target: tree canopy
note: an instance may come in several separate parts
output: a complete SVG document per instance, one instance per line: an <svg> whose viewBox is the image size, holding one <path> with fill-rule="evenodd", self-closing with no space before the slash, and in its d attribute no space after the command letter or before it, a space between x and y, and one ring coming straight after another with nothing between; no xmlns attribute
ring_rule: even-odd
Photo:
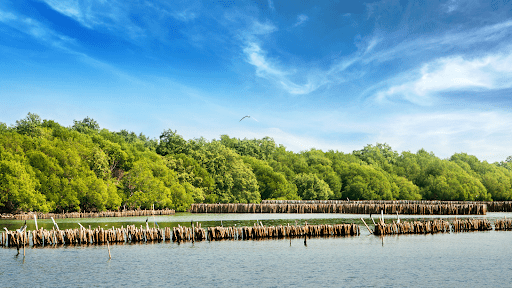
<svg viewBox="0 0 512 288"><path fill-rule="evenodd" d="M414 153L408 151L399 153L386 144L377 143L349 153L313 149L296 153L276 144L272 138L254 139L238 139L223 135L210 141L203 138L185 140L176 130L166 129L157 140L125 130L114 132L103 128L93 119L74 120L72 126L65 127L52 120L42 119L36 114L28 113L27 117L10 126L0 122L0 212L40 211L45 212L78 211L95 211L125 209L169 208L184 212L193 203L256 203L266 199L357 199L498 200L512 200L512 155L500 163L489 163L464 153L455 154L448 159L441 159L422 149Z"/></svg>

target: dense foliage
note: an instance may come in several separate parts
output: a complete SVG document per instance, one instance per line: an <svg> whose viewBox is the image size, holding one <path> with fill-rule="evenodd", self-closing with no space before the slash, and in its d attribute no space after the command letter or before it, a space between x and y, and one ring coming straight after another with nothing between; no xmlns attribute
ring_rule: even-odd
<svg viewBox="0 0 512 288"><path fill-rule="evenodd" d="M165 130L158 140L123 130L117 133L100 128L99 123L88 117L66 128L51 120L42 120L38 115L30 113L10 127L0 122L0 212L36 211L48 212L73 211L93 211L127 209L169 208L184 212L193 202L218 203L256 203L266 199L390 199L467 200L512 200L512 157L508 157L505 161L491 164L464 153L454 155L449 159L440 159L424 150L398 153L385 144L370 145L348 154L336 151L324 152L316 149L295 153L276 143L270 138L243 140L222 135L219 140L208 141L202 138L187 141L173 130Z"/></svg>

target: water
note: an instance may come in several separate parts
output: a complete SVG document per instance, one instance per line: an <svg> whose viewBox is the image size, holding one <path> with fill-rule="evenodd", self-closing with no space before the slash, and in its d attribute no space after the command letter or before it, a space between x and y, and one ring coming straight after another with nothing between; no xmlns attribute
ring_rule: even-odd
<svg viewBox="0 0 512 288"><path fill-rule="evenodd" d="M186 243L125 244L111 246L112 259L108 260L107 246L62 246L54 248L27 248L25 258L22 254L16 256L16 249L0 249L0 287L61 286L97 287L102 286L140 286L167 287L171 286L230 287L250 286L255 287L303 287L307 286L342 287L430 287L485 286L502 287L509 286L512 273L512 232L495 231L425 235L407 235L379 237L369 235L364 226L360 228L362 235L354 237L309 238L305 247L303 239L293 239L250 241L221 241ZM316 214L226 214L216 215L180 214L175 216L156 217L159 224L190 223L191 219L202 223L203 227L216 225L222 219L224 226L228 223L254 223L255 220L286 223L304 222L333 223L354 222L359 215ZM142 225L146 219L142 217L128 218L74 219L57 220L62 229L62 225L76 226L76 221L110 226L133 224ZM0 221L0 227L11 225L15 227L25 221ZM504 213L491 213L486 218L503 218Z"/></svg>

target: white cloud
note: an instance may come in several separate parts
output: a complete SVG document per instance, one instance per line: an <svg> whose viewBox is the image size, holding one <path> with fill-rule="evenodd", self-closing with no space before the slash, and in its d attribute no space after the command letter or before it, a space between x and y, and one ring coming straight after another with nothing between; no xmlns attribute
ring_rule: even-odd
<svg viewBox="0 0 512 288"><path fill-rule="evenodd" d="M504 21L504 22L463 31L464 32L452 31L448 31L441 35L430 37L419 37L412 40L404 41L396 45L394 43L395 40L391 37L381 37L379 38L383 43L382 47L385 47L386 39L389 38L393 44L387 47L379 50L373 49L372 53L368 53L361 61L362 64L368 64L372 62L380 63L399 58L407 58L413 55L423 55L427 53L437 52L445 54L449 50L457 48L475 48L475 45L480 45L483 43L510 43L512 38L512 21Z"/></svg>
<svg viewBox="0 0 512 288"><path fill-rule="evenodd" d="M397 97L405 99L413 103L420 104L427 104L431 102L431 98L442 92L453 91L486 90L502 89L512 87L512 54L496 54L478 58L468 60L459 56L439 59L426 64L418 70L407 73L395 81L399 83L376 93L376 98L380 101Z"/></svg>
<svg viewBox="0 0 512 288"><path fill-rule="evenodd" d="M173 17L181 21L186 22L191 21L197 18L198 16L199 15L195 12L188 10L190 9L185 9L185 10L173 13L172 12Z"/></svg>
<svg viewBox="0 0 512 288"><path fill-rule="evenodd" d="M136 39L145 36L145 31L131 19L131 12L128 10L132 7L123 2L119 2L115 0L107 1L82 1L74 0L70 1L50 0L41 0L53 9L58 12L73 19L78 22L83 26L92 29L105 28L111 31L128 35L129 38Z"/></svg>
<svg viewBox="0 0 512 288"><path fill-rule="evenodd" d="M275 9L274 4L272 0L268 0L268 6L270 10L275 11Z"/></svg>
<svg viewBox="0 0 512 288"><path fill-rule="evenodd" d="M259 77L274 81L278 84L290 94L307 94L317 89L327 81L324 79L319 79L318 77L308 76L304 84L298 84L291 79L299 73L294 69L284 68L280 67L277 60L268 57L266 51L262 49L260 43L260 37L264 37L278 30L276 27L269 23L261 23L257 21L254 21L249 29L243 33L242 39L244 42L243 52L245 55L247 63L253 65L256 69L256 75Z"/></svg>
<svg viewBox="0 0 512 288"><path fill-rule="evenodd" d="M275 81L284 89L289 93L297 95L310 93L328 82L328 79L316 78L312 75L308 77L307 81L303 84L298 84L289 79L297 72L293 71L290 71L277 67L277 64L266 56L266 52L256 43L252 42L253 43L247 43L247 45L243 50L246 56L246 61L256 68L256 75L259 77Z"/></svg>
<svg viewBox="0 0 512 288"><path fill-rule="evenodd" d="M17 16L9 12L5 12L0 10L0 22L7 22L18 19L17 18Z"/></svg>
<svg viewBox="0 0 512 288"><path fill-rule="evenodd" d="M310 19L309 18L307 15L301 14L297 16L297 20L295 24L292 26L296 27L299 26L303 24Z"/></svg>
<svg viewBox="0 0 512 288"><path fill-rule="evenodd" d="M57 33L43 24L38 21L28 17L20 16L15 15L9 12L4 12L0 10L0 21L13 28L21 32L31 36L46 44L50 45L54 47L66 50L68 46L73 45L75 43L74 39L68 37Z"/></svg>
<svg viewBox="0 0 512 288"><path fill-rule="evenodd" d="M447 13L450 13L458 9L458 4L457 0L449 0L444 6L446 10Z"/></svg>
<svg viewBox="0 0 512 288"><path fill-rule="evenodd" d="M512 124L512 114L495 111L488 112L467 111L448 113L426 113L410 115L403 115L394 117L377 125L381 130L379 134L375 135L375 142L387 142L394 150L415 152L422 148L428 151L433 151L438 157L447 158L456 153L462 152L477 156L481 160L486 160L490 162L502 161L511 153L509 144L512 140L512 136L509 132Z"/></svg>

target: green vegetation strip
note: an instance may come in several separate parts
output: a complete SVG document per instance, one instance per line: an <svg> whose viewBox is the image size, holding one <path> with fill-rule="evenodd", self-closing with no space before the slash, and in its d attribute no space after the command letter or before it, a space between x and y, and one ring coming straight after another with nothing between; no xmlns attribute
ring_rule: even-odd
<svg viewBox="0 0 512 288"><path fill-rule="evenodd" d="M117 132L101 129L96 121L88 117L67 128L52 120L42 119L36 114L29 113L26 117L9 126L0 122L0 213L14 214L31 211L59 213L147 209L169 209L184 211L190 208L192 203L259 203L264 200L405 200L512 201L512 156L499 163L489 163L464 153L453 154L449 159L441 159L422 149L416 152L396 152L387 144L368 145L360 150L350 152L311 150L294 153L267 137L260 139L236 139L223 134L219 139L207 140L203 138L187 140L171 129L163 131L158 139L151 139L144 135L124 130Z"/></svg>

